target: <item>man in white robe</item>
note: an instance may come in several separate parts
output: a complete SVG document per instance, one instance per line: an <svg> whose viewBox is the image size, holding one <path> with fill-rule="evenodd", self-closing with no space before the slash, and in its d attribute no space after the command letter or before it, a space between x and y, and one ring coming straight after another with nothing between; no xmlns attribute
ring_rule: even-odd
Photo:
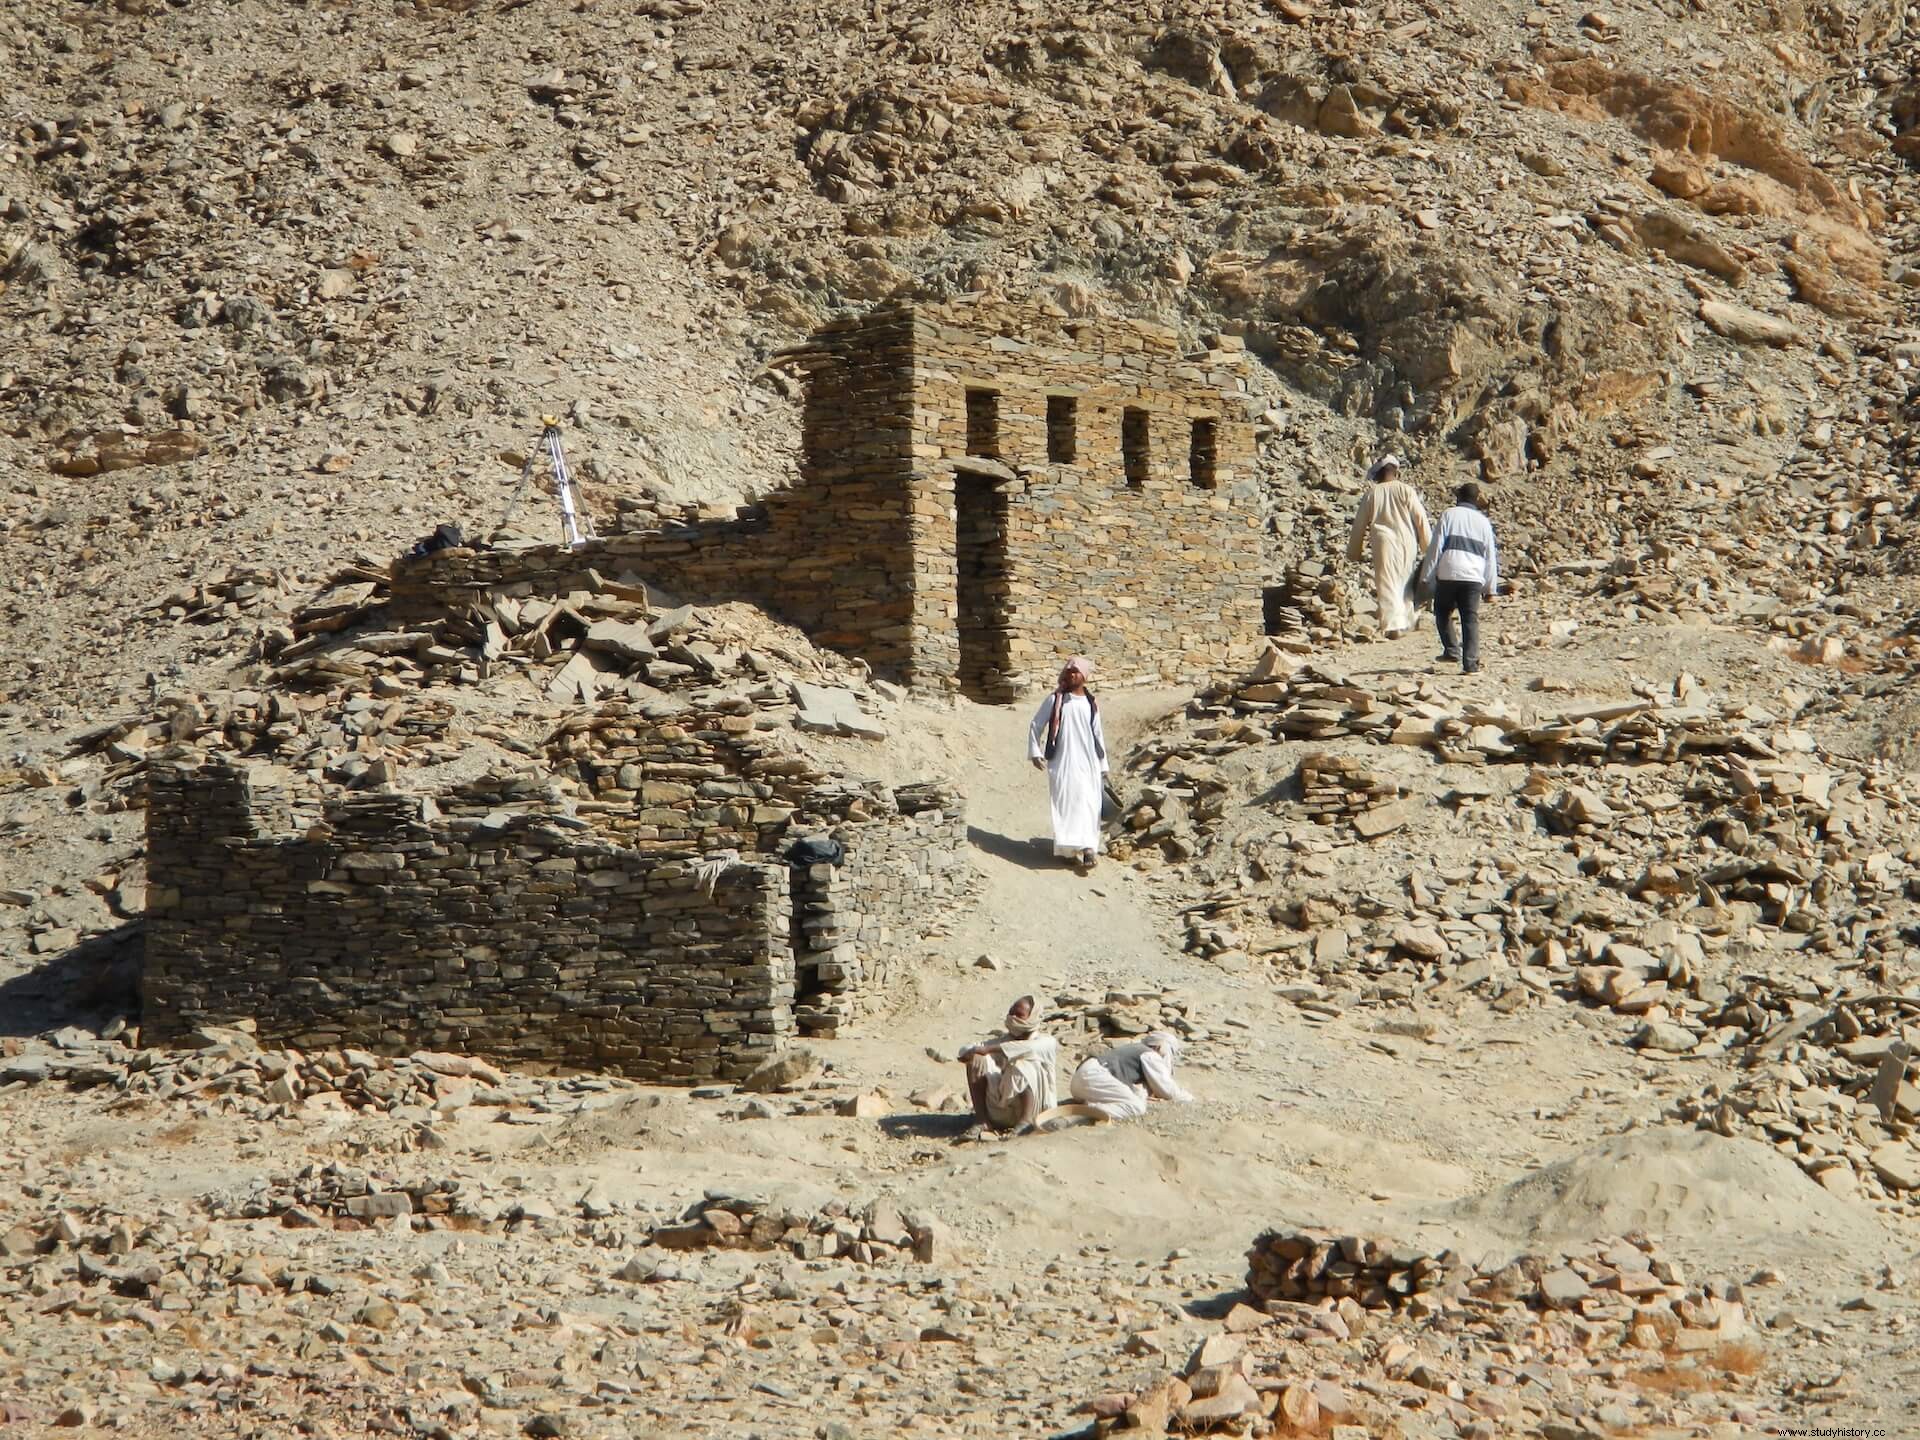
<svg viewBox="0 0 1920 1440"><path fill-rule="evenodd" d="M1379 459L1367 472L1368 487L1351 526L1347 551L1348 561L1360 561L1364 549L1369 550L1378 622L1387 639L1397 639L1414 627L1414 613L1407 595L1407 581L1420 562L1430 538L1431 523L1417 490L1400 478L1400 457L1390 454Z"/></svg>
<svg viewBox="0 0 1920 1440"><path fill-rule="evenodd" d="M999 1130L1014 1130L1033 1125L1043 1112L1053 1109L1057 1099L1058 1041L1052 1034L1039 1030L1033 1020L1034 996L1018 998L1005 1014L1004 1033L988 1041L967 1046L957 1056L967 1066L968 1086L974 1113L980 1121Z"/></svg>
<svg viewBox="0 0 1920 1440"><path fill-rule="evenodd" d="M1113 1121L1145 1116L1150 1098L1189 1104L1195 1098L1176 1082L1173 1071L1182 1046L1171 1032L1153 1031L1134 1043L1116 1047L1082 1062L1070 1080L1070 1093L1077 1106L1062 1107L1062 1119L1076 1112Z"/></svg>
<svg viewBox="0 0 1920 1440"><path fill-rule="evenodd" d="M1042 703L1030 726L1029 757L1034 766L1048 771L1055 855L1073 860L1090 868L1101 845L1099 830L1104 776L1109 767L1097 703L1085 687L1093 668L1086 656L1075 656L1064 665L1056 690Z"/></svg>

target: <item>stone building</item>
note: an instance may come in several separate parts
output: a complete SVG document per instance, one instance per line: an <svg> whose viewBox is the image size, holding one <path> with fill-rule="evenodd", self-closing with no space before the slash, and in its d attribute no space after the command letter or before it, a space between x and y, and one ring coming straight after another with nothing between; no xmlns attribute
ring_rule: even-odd
<svg viewBox="0 0 1920 1440"><path fill-rule="evenodd" d="M885 997L927 924L971 889L964 817L956 797L934 785L889 788L792 773L771 787L750 738L718 729L719 715L684 714L673 723L644 724L613 706L602 730L569 734L563 763L612 777L577 814L547 802L541 777L491 777L442 796L321 789L290 772L216 757L202 764L160 763L149 773L149 894L142 992L144 1033L162 1044L202 1025L252 1019L264 1040L309 1048L444 1049L623 1073L668 1084L739 1079L796 1033L830 1033ZM797 834L828 834L844 848L841 864L790 865L787 854Z"/></svg>
<svg viewBox="0 0 1920 1440"><path fill-rule="evenodd" d="M799 481L731 520L612 535L577 548L442 552L394 567L398 610L435 614L521 583L548 594L575 587L586 570L639 575L697 603L746 598L807 630L817 642L865 659L877 672L925 689L951 688L1001 702L1049 680L1057 656L1086 652L1101 666L1104 683L1191 678L1209 672L1225 647L1260 635L1265 577L1243 354L1235 341L1183 356L1171 331L1141 322L1062 319L1024 308L959 302L941 306L895 305L831 325L785 358L808 376Z"/></svg>
<svg viewBox="0 0 1920 1440"><path fill-rule="evenodd" d="M931 923L972 888L965 819L957 796L937 785L891 787L824 774L740 695L663 696L576 710L553 733L529 775L489 777L447 794L350 793L218 757L200 765L157 761L149 773L149 897L143 1026L161 1042L204 1024L252 1018L263 1039L308 1047L437 1048L596 1068L672 1083L741 1078L792 1034L830 1033L879 1001ZM636 579L696 604L747 599L904 682L1003 702L1051 679L1058 656L1083 651L1102 665L1102 683L1199 676L1261 627L1263 560L1242 354L1228 346L1184 356L1167 330L961 303L886 308L829 327L788 358L809 380L799 481L732 519L617 532L579 547L455 548L394 563L386 623L447 621L493 635L500 607ZM794 839L826 834L842 845L841 863L789 864Z"/></svg>

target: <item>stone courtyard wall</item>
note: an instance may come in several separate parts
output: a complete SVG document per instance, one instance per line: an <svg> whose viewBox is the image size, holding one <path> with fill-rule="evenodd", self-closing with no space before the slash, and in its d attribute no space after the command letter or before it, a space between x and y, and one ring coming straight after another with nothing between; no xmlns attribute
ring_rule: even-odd
<svg viewBox="0 0 1920 1440"><path fill-rule="evenodd" d="M942 784L890 787L834 779L722 711L648 720L618 701L561 729L548 745L553 771L482 779L436 800L395 793L331 794L290 787L291 776L219 760L197 767L155 767L148 809L150 884L143 1000L147 1033L162 1043L203 1024L253 1019L264 1039L306 1047L440 1048L619 1072L668 1084L739 1078L795 1030L830 1034L893 1003L918 960L922 940L974 891L963 801ZM794 838L830 834L844 849L842 865L788 866ZM554 778L570 778L589 795L570 816L504 807L551 804ZM699 868L708 859L724 867L709 889Z"/></svg>
<svg viewBox="0 0 1920 1440"><path fill-rule="evenodd" d="M266 1041L312 1048L352 1045L388 1052L427 1048L614 1071L667 1084L736 1079L748 1073L794 1031L789 871L780 863L737 861L706 883L695 859L642 855L535 815L442 817L421 796L359 794L331 802L308 824L283 789L234 764L217 761L199 768L155 767L149 804L149 901L142 1025L162 1043L200 1024L252 1019Z"/></svg>

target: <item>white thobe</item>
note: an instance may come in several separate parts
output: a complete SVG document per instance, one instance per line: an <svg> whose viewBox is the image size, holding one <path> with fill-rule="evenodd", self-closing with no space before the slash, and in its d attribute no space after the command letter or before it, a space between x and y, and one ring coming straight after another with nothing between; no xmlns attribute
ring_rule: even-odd
<svg viewBox="0 0 1920 1440"><path fill-rule="evenodd" d="M1047 764L1055 855L1074 855L1102 848L1099 830L1102 801L1102 776L1108 769L1103 730L1096 710L1084 694L1059 695L1057 691L1044 699L1030 727L1029 759L1044 759L1049 720L1057 697L1063 706L1055 752Z"/></svg>
<svg viewBox="0 0 1920 1440"><path fill-rule="evenodd" d="M1033 1120L1057 1104L1058 1040L1050 1034L1036 1033L1025 1040L1003 1039L999 1054L975 1054L969 1061L970 1072L983 1080L986 1113L978 1117L1000 1129L1011 1129Z"/></svg>
<svg viewBox="0 0 1920 1440"><path fill-rule="evenodd" d="M1150 1049L1139 1058L1145 1083L1138 1085L1129 1084L1112 1073L1095 1056L1083 1061L1070 1080L1071 1097L1111 1120L1138 1118L1147 1114L1149 1097L1180 1103L1192 1103L1194 1097L1175 1081L1171 1061Z"/></svg>
<svg viewBox="0 0 1920 1440"><path fill-rule="evenodd" d="M1378 623L1384 632L1397 632L1412 629L1415 617L1407 596L1407 581L1419 564L1430 537L1430 521L1417 491L1405 481L1395 480L1374 484L1363 498L1350 530L1347 554L1350 561L1360 560L1364 549L1370 550Z"/></svg>

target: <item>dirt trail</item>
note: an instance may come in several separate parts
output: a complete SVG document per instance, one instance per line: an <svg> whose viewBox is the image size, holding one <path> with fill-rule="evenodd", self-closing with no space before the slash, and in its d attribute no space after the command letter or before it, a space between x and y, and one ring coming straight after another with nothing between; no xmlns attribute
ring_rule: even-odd
<svg viewBox="0 0 1920 1440"><path fill-rule="evenodd" d="M1443 992L1415 999L1410 1012L1358 1009L1324 1022L1280 998L1265 966L1236 972L1179 951L1170 888L1109 860L1085 878L1050 857L1045 785L1022 761L1029 708L961 705L906 711L894 747L904 761L954 776L966 796L982 890L951 933L930 943L915 997L885 1023L822 1047L836 1066L903 1098L918 1089L959 1083L958 1066L932 1059L991 1029L1013 996L1175 988L1215 1038L1190 1047L1184 1079L1202 1102L1194 1107L1157 1106L1142 1123L951 1148L952 1116L901 1116L885 1141L846 1141L876 1170L908 1173L886 1187L948 1216L976 1208L971 1238L1004 1260L1060 1254L1090 1238L1133 1261L1157 1260L1178 1242L1198 1265L1231 1274L1256 1229L1276 1222L1348 1226L1435 1242L1516 1251L1549 1239L1579 1239L1585 1213L1596 1231L1629 1212L1642 1224L1688 1234L1697 1253L1729 1254L1764 1234L1775 1259L1831 1252L1836 1233L1800 1224L1822 1196L1787 1165L1756 1190L1756 1168L1778 1159L1761 1148L1708 1136L1691 1184L1648 1191L1635 1174L1636 1134L1586 1158L1607 1137L1656 1117L1673 1089L1695 1077L1643 1059L1566 1008L1499 1016L1470 998ZM1521 704L1530 676L1564 671L1590 693L1623 693L1634 678L1691 667L1714 682L1753 661L1742 637L1656 638L1603 664L1590 651L1555 655L1542 646L1549 614L1506 607L1488 674L1435 676L1435 684ZM1111 752L1116 758L1188 696L1168 689L1102 696ZM1350 646L1321 658L1333 668L1410 673L1430 669L1431 637L1423 633L1394 644ZM1502 1189L1564 1161L1581 1180L1537 1186L1508 1203ZM1874 1231L1851 1212L1833 1221L1856 1250ZM1431 1022L1427 1039L1404 1038L1407 1020Z"/></svg>

